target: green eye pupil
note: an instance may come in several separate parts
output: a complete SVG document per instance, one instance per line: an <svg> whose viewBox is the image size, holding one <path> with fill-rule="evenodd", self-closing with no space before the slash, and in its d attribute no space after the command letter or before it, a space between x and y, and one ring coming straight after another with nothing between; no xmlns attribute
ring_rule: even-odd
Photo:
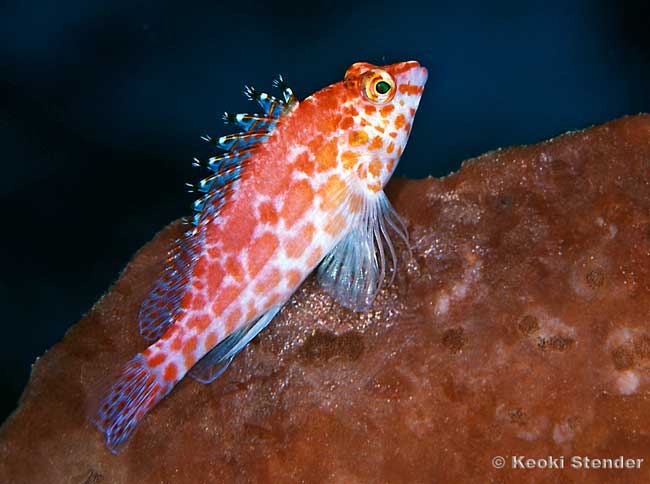
<svg viewBox="0 0 650 484"><path fill-rule="evenodd" d="M390 91L391 87L389 83L385 81L380 81L376 84L375 88L378 94L385 94Z"/></svg>

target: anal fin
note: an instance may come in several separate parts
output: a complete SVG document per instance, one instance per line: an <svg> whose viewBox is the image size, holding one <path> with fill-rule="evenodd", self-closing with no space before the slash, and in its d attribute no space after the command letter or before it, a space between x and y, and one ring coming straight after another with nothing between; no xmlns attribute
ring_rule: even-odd
<svg viewBox="0 0 650 484"><path fill-rule="evenodd" d="M212 382L222 374L227 368L236 354L242 349L261 331L267 326L280 310L281 306L277 305L271 308L259 317L243 327L235 331L221 341L191 368L189 375L201 383L208 384Z"/></svg>

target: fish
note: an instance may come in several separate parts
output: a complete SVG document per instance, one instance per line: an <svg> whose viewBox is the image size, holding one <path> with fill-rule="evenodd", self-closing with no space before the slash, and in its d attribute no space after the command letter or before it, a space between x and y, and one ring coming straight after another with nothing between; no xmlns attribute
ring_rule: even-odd
<svg viewBox="0 0 650 484"><path fill-rule="evenodd" d="M139 330L149 346L130 360L104 392L91 420L103 434L107 448L115 455L122 450L144 416L187 375L208 385L224 372L237 353L271 322L286 302L314 269L320 286L343 306L357 312L368 311L390 272L394 278L398 262L392 238L398 237L408 244L406 227L382 191L405 149L428 75L416 60L381 66L359 61L348 68L343 79L320 90L300 102L281 76L273 83L281 94L277 97L247 86L245 94L260 105L262 113L224 114L224 119L242 129L240 133L204 138L222 150L216 157L194 163L205 168L209 174L193 188L202 195L195 201L187 229L170 250L161 273L142 304L138 316Z"/></svg>

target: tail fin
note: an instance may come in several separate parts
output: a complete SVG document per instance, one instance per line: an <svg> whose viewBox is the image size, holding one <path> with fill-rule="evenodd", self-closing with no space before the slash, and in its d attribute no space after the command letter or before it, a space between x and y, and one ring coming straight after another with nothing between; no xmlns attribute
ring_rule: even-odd
<svg viewBox="0 0 650 484"><path fill-rule="evenodd" d="M118 379L108 390L93 418L93 422L100 431L104 432L107 446L112 453L117 454L123 447L138 423L147 412L170 391L173 385L166 381L154 370L147 365L142 355L138 355L125 366Z"/></svg>

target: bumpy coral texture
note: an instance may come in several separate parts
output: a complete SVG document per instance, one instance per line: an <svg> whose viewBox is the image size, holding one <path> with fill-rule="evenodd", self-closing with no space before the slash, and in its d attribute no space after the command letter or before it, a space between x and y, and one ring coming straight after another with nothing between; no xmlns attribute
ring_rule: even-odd
<svg viewBox="0 0 650 484"><path fill-rule="evenodd" d="M408 224L413 255L401 248L400 271L394 284L380 293L374 311L359 314L340 308L310 278L271 324L233 363L228 372L210 386L184 380L142 423L139 431L119 457L111 455L86 417L94 395L113 369L146 346L135 324L138 308L161 266L169 243L182 229L173 223L138 253L109 293L38 362L17 410L0 431L0 481L16 483L353 482L553 481L650 482L650 116L635 116L538 144L498 151L465 162L460 172L440 180L394 181L388 194ZM495 455L626 457L646 459L639 470L498 470L490 462Z"/></svg>

